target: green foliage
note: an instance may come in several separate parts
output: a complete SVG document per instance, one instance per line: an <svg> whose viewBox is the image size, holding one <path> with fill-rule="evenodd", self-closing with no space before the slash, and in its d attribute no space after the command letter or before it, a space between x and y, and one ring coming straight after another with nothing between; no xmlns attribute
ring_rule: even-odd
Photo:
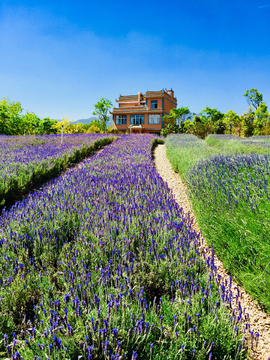
<svg viewBox="0 0 270 360"><path fill-rule="evenodd" d="M230 110L225 114L224 115L224 121L227 126L226 133L229 134L234 134L240 136L242 125L240 117L237 113L231 110Z"/></svg>
<svg viewBox="0 0 270 360"><path fill-rule="evenodd" d="M95 115L99 117L99 128L100 128L102 133L105 133L107 129L107 123L109 119L108 115L107 115L110 108L114 107L113 106L111 101L105 98L101 98L94 106L95 108L95 112L94 110L93 115Z"/></svg>
<svg viewBox="0 0 270 360"><path fill-rule="evenodd" d="M251 88L253 89L247 90L244 94L245 98L246 97L248 104L252 106L256 109L258 109L263 100L263 95L260 93L259 93L257 89Z"/></svg>
<svg viewBox="0 0 270 360"><path fill-rule="evenodd" d="M22 115L23 108L21 106L20 102L11 102L8 97L4 98L0 102L0 134L9 135L39 135L52 134L56 133L53 127L57 122L56 120L53 120L48 117L42 120L35 114L27 112L26 114Z"/></svg>
<svg viewBox="0 0 270 360"><path fill-rule="evenodd" d="M41 121L39 117L36 114L32 113L27 113L22 117L23 121L23 127L24 133L26 133L28 135L33 135L38 134L39 126L39 125Z"/></svg>
<svg viewBox="0 0 270 360"><path fill-rule="evenodd" d="M242 125L242 130L241 135L245 137L249 137L253 135L254 133L254 121L255 115L252 108L250 106L247 111L240 117Z"/></svg>
<svg viewBox="0 0 270 360"><path fill-rule="evenodd" d="M188 131L187 132L194 135L200 137L198 138L204 139L205 137L213 132L213 126L210 121L201 116L199 116L195 115L192 122L189 127Z"/></svg>
<svg viewBox="0 0 270 360"><path fill-rule="evenodd" d="M170 114L163 117L165 127L162 131L162 135L166 136L173 133L190 133L204 140L209 134L233 134L238 136L249 137L255 135L266 135L270 134L270 116L266 105L263 101L263 96L255 89L245 91L247 92L243 95L247 98L249 104L251 105L244 114L240 116L231 110L224 114L215 108L206 107L200 111L199 115L194 114L192 121L190 121L191 115L188 108L184 107L177 109L171 109Z"/></svg>
<svg viewBox="0 0 270 360"><path fill-rule="evenodd" d="M224 134L227 129L227 125L224 119L224 114L217 110L207 107L200 111L200 115L194 115L192 122L188 121L187 124L183 125L184 132L192 134L199 137L199 138L203 139L210 134L214 133L215 134Z"/></svg>
<svg viewBox="0 0 270 360"><path fill-rule="evenodd" d="M268 125L270 120L270 116L268 110L267 111L268 108L264 102L263 101L255 111L254 116L255 116L254 121L254 135L261 135L264 129Z"/></svg>
<svg viewBox="0 0 270 360"><path fill-rule="evenodd" d="M183 133L184 131L184 123L185 121L190 119L191 115L190 111L188 107L179 107L181 108L177 108L171 109L169 115L165 115L163 118L164 124L163 135L166 136L171 133Z"/></svg>
<svg viewBox="0 0 270 360"><path fill-rule="evenodd" d="M13 135L14 133L18 128L18 126L20 122L20 115L23 109L22 108L20 103L18 102L11 102L8 97L7 98L3 98L0 102L0 134Z"/></svg>
<svg viewBox="0 0 270 360"><path fill-rule="evenodd" d="M54 131L53 126L54 125L57 123L57 120L50 119L50 117L47 117L45 118L39 122L38 129L38 134L43 135L57 134L56 133L56 131Z"/></svg>
<svg viewBox="0 0 270 360"><path fill-rule="evenodd" d="M102 133L102 129L100 121L97 118L96 120L92 120L87 130L87 133Z"/></svg>
<svg viewBox="0 0 270 360"><path fill-rule="evenodd" d="M172 135L166 138L167 154L175 171L179 173L185 181L188 187L193 209L200 227L209 244L213 245L215 251L222 260L226 268L249 293L270 311L270 302L269 291L270 287L269 256L270 249L269 226L270 211L269 207L268 184L270 180L269 161L265 154L270 154L269 139L254 138L246 139L239 139L235 136L223 136L211 135L207 137L205 141L186 135Z"/></svg>
<svg viewBox="0 0 270 360"><path fill-rule="evenodd" d="M165 136L165 137L170 134L174 133L178 133L179 127L176 125L175 125L168 123L165 128L164 127L161 131L161 136Z"/></svg>
<svg viewBox="0 0 270 360"><path fill-rule="evenodd" d="M211 124L213 124L220 120L221 120L224 118L224 114L219 111L215 108L206 107L206 108L201 110L200 112L201 118L202 116L203 121L207 121L209 120Z"/></svg>
<svg viewBox="0 0 270 360"><path fill-rule="evenodd" d="M206 107L206 108L200 111L201 119L201 123L204 125L198 125L199 131L197 131L201 138L205 138L208 134L212 133L217 134L224 134L226 130L226 124L224 121L224 114L215 108ZM196 130L195 129L194 135L195 134Z"/></svg>

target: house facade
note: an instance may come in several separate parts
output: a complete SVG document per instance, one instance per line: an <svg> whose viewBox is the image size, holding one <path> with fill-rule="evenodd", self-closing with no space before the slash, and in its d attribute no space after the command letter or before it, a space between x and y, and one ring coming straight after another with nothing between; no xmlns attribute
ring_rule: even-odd
<svg viewBox="0 0 270 360"><path fill-rule="evenodd" d="M113 115L114 129L124 132L135 133L154 133L159 135L163 127L163 116L168 115L170 110L177 107L177 100L174 96L174 91L165 89L160 91L148 91L144 94L140 92L136 95L120 96L116 101L119 107L115 107L111 113Z"/></svg>

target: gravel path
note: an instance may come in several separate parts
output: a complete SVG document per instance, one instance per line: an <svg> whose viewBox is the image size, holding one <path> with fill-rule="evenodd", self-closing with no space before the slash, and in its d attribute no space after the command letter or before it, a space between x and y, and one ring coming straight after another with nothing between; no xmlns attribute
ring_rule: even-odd
<svg viewBox="0 0 270 360"><path fill-rule="evenodd" d="M247 294L243 288L233 281L230 289L229 287L230 277L224 268L222 263L215 255L215 264L217 268L217 274L221 276L220 284L225 285L225 280L227 280L227 290L233 294L233 299L232 307L238 309L238 294L240 294L242 309L245 309L245 314L249 314L250 329L254 332L254 337L257 332L260 334L257 348L253 347L255 359L262 360L270 359L270 316L264 312L260 306ZM189 211L194 220L194 227L197 232L200 232L199 228L194 215L191 209L191 205L188 196L187 187L181 179L179 174L175 173L166 155L166 145L158 145L155 149L154 154L156 167L159 174L168 185L172 192L176 200L187 214ZM211 253L205 241L203 246L202 244L202 252L206 255Z"/></svg>

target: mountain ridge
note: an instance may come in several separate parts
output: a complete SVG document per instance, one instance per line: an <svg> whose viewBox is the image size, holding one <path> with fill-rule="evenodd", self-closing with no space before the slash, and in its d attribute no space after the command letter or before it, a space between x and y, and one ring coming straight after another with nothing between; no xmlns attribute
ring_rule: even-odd
<svg viewBox="0 0 270 360"><path fill-rule="evenodd" d="M84 124L88 124L92 121L98 119L98 117L93 116L91 117L90 117L86 119L79 119L71 123L76 124L80 123ZM107 123L107 127L111 126L113 123L113 116L111 115L110 114L109 119Z"/></svg>

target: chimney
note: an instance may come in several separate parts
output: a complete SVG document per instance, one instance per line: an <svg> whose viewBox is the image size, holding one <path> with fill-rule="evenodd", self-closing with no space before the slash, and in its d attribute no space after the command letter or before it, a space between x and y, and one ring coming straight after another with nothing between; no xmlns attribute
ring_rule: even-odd
<svg viewBox="0 0 270 360"><path fill-rule="evenodd" d="M170 90L166 90L167 93L172 97L174 97L174 90L173 92L172 87Z"/></svg>
<svg viewBox="0 0 270 360"><path fill-rule="evenodd" d="M140 106L141 98L141 94L143 93L139 92L138 93L138 106Z"/></svg>

